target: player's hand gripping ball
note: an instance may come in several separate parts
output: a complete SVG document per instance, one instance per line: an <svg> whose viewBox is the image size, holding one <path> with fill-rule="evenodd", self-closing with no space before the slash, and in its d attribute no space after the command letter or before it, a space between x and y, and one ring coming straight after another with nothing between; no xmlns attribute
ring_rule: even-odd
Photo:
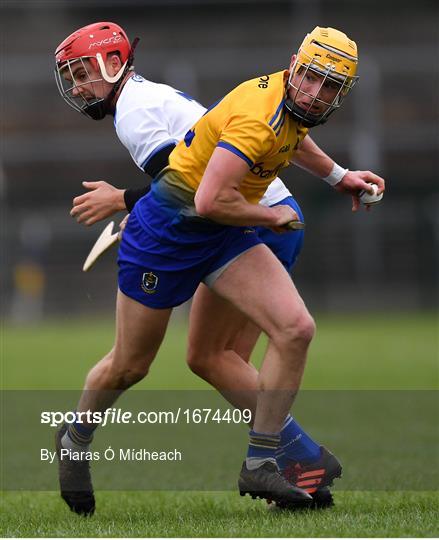
<svg viewBox="0 0 439 540"><path fill-rule="evenodd" d="M362 204L367 205L375 204L381 201L383 197L383 193L377 195L378 190L378 186L377 185L370 182L368 183L373 189L373 194L368 193L367 191L363 190L359 192L359 197Z"/></svg>

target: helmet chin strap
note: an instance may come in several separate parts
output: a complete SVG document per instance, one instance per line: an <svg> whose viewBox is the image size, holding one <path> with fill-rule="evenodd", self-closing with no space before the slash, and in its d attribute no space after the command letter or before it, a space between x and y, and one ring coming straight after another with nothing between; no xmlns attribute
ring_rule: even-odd
<svg viewBox="0 0 439 540"><path fill-rule="evenodd" d="M127 60L122 66L121 68L116 75L112 77L107 73L105 64L103 60L102 55L98 52L96 55L97 62L99 66L102 75L105 81L109 83L116 83L121 77L128 63L128 58Z"/></svg>

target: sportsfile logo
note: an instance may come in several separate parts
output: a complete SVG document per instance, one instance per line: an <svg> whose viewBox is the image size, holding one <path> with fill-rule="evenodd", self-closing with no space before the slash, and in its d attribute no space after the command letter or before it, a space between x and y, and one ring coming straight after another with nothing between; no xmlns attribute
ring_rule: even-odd
<svg viewBox="0 0 439 540"><path fill-rule="evenodd" d="M95 47L99 47L103 45L111 44L115 44L121 41L122 41L122 36L118 35L117 35L98 41L89 44L89 50L94 48Z"/></svg>

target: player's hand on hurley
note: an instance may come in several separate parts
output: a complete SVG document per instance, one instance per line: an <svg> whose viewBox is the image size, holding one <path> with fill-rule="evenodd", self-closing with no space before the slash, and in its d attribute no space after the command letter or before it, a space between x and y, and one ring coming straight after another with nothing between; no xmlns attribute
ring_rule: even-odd
<svg viewBox="0 0 439 540"><path fill-rule="evenodd" d="M89 191L73 199L73 206L69 214L76 219L78 223L83 223L88 226L92 225L108 217L121 210L125 210L124 189L119 189L104 181L99 181L91 182L85 181L81 184Z"/></svg>
<svg viewBox="0 0 439 540"><path fill-rule="evenodd" d="M290 222L299 220L299 216L290 206L286 205L278 205L270 208L275 215L276 223L269 228L277 233L284 233L290 230L285 226Z"/></svg>
<svg viewBox="0 0 439 540"><path fill-rule="evenodd" d="M352 196L352 211L355 212L360 208L360 204L359 193L363 190L371 194L373 193L373 188L367 183L372 183L378 185L378 195L385 191L385 180L379 176L369 171L348 171L339 183L335 185L335 189L341 192L350 193ZM366 210L370 210L370 206L365 206Z"/></svg>

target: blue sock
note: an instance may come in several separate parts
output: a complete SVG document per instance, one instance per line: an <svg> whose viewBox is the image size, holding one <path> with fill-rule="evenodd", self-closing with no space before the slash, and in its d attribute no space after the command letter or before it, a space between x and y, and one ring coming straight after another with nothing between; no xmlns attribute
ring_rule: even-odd
<svg viewBox="0 0 439 540"><path fill-rule="evenodd" d="M314 441L310 437L289 414L286 419L283 427L280 433L281 438L279 447L276 453L276 458L280 469L284 469L290 459L299 462L311 463L318 460L321 453L319 445Z"/></svg>
<svg viewBox="0 0 439 540"><path fill-rule="evenodd" d="M76 421L69 425L67 432L68 436L75 445L82 446L86 446L90 444L93 438L93 434L97 426L98 425L88 425L81 422Z"/></svg>
<svg viewBox="0 0 439 540"><path fill-rule="evenodd" d="M275 454L280 442L280 434L270 434L258 433L252 430L249 432L250 439L246 461L247 468L251 470L258 468L266 462L271 462L276 463L276 458Z"/></svg>

